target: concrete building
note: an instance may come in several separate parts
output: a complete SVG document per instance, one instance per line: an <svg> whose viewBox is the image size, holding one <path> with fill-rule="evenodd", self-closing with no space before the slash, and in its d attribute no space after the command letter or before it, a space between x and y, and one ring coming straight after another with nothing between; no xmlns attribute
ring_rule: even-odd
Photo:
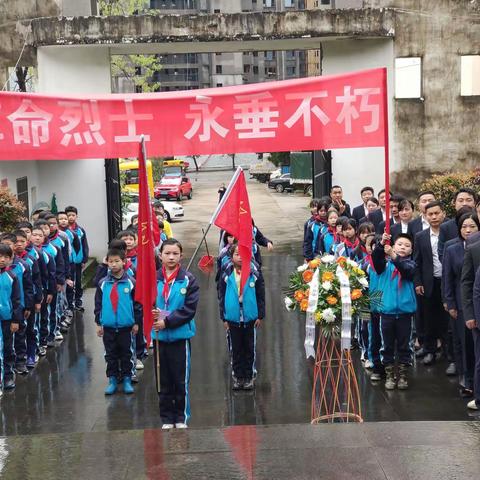
<svg viewBox="0 0 480 480"><path fill-rule="evenodd" d="M480 110L480 53L478 49L480 5L476 0L439 0L419 3L408 0L365 0L361 2L348 2L348 6L361 7L355 10L342 10L339 0L332 4L338 9L323 8L294 12L211 13L207 15L188 15L184 17L150 16L143 18L45 18L32 20L22 61L38 61L39 91L51 93L106 93L111 92L109 62L110 54L209 55L217 53L241 55L243 71L215 72L215 82L219 84L237 76L256 78L254 72L268 69L269 52L320 50L318 64L311 67L323 75L382 66L388 67L391 159L393 188L412 195L421 180L431 173L472 168L478 165L480 154L477 126ZM103 160L86 160L78 163L30 162L0 164L0 177L16 192L17 180L27 176L30 204L51 198L52 191L57 193L59 204L76 203L87 216L92 229L104 225L105 200L105 173ZM344 185L346 198L352 203L358 202L360 186L371 183L376 189L383 187L383 149L359 149L333 151L333 182ZM14 19L11 15L9 35L11 51L1 57L3 67L14 65L22 47L29 22L11 26ZM98 234L96 253L102 253L106 240L106 229ZM68 177L90 189L72 190ZM19 183L20 194L25 191L25 181ZM248 52L248 62L243 57Z"/></svg>

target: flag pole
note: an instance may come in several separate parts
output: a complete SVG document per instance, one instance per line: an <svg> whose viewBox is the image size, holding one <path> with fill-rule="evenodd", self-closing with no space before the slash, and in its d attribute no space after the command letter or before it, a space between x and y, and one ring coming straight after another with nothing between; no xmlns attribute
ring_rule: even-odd
<svg viewBox="0 0 480 480"><path fill-rule="evenodd" d="M199 250L209 231L220 211L223 207L229 196L236 181L238 177L243 171L241 167L238 167L227 188L221 200L217 206L211 218L209 223L203 233L203 235L194 252L185 270L189 270L193 262L197 255Z"/></svg>
<svg viewBox="0 0 480 480"><path fill-rule="evenodd" d="M389 131L388 120L389 122L388 113L388 96L387 69L386 66L383 70L383 84L384 98L383 102L384 128L384 143L385 173L385 194L386 198L385 213L385 232L390 235L390 176L389 153Z"/></svg>

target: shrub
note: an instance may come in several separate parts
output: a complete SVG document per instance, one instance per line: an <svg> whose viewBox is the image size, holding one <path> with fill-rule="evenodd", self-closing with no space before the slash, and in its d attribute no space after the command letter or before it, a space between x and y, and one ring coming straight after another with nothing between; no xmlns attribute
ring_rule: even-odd
<svg viewBox="0 0 480 480"><path fill-rule="evenodd" d="M25 207L23 203L16 198L16 197L8 188L0 187L0 231L3 232L14 230L17 223L25 217Z"/></svg>
<svg viewBox="0 0 480 480"><path fill-rule="evenodd" d="M444 205L446 212L449 217L455 217L454 198L456 191L463 187L472 189L479 194L480 192L480 167L472 171L438 174L434 175L422 183L420 190L429 190L433 191L437 199L441 200Z"/></svg>

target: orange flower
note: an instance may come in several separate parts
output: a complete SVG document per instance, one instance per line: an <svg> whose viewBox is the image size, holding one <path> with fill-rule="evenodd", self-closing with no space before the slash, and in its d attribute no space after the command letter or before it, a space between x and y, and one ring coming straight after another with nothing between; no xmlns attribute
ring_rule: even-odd
<svg viewBox="0 0 480 480"><path fill-rule="evenodd" d="M308 267L314 269L317 268L320 264L320 259L316 258L312 260L311 260L308 265L310 266Z"/></svg>
<svg viewBox="0 0 480 480"><path fill-rule="evenodd" d="M313 276L313 272L310 270L305 270L302 275L303 281L307 283L308 283L312 280Z"/></svg>
<svg viewBox="0 0 480 480"><path fill-rule="evenodd" d="M336 261L338 264L342 266L346 264L346 257L342 256L340 256Z"/></svg>
<svg viewBox="0 0 480 480"><path fill-rule="evenodd" d="M352 300L356 300L362 297L363 295L362 291L359 289L353 289L351 293L351 298Z"/></svg>
<svg viewBox="0 0 480 480"><path fill-rule="evenodd" d="M300 290L296 290L294 294L294 297L297 302L301 302L304 298L304 292Z"/></svg>
<svg viewBox="0 0 480 480"><path fill-rule="evenodd" d="M326 299L327 303L332 306L337 304L338 303L338 299L334 296L328 296Z"/></svg>
<svg viewBox="0 0 480 480"><path fill-rule="evenodd" d="M307 300L310 294L310 289L307 289L304 294L305 296L306 299L307 297Z"/></svg>
<svg viewBox="0 0 480 480"><path fill-rule="evenodd" d="M330 281L330 282L334 280L334 273L329 271L327 271L322 274L322 282L325 282Z"/></svg>
<svg viewBox="0 0 480 480"><path fill-rule="evenodd" d="M303 311L303 312L307 310L308 304L308 299L303 299L300 303L300 310Z"/></svg>

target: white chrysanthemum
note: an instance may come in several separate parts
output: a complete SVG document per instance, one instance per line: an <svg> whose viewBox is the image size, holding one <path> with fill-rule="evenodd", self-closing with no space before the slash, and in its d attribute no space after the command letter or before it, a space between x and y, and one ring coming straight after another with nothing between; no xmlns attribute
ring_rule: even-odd
<svg viewBox="0 0 480 480"><path fill-rule="evenodd" d="M321 315L323 320L327 323L333 323L335 320L335 316L333 310L330 308L326 308L328 309L323 310Z"/></svg>
<svg viewBox="0 0 480 480"><path fill-rule="evenodd" d="M325 291L329 291L332 287L332 283L329 281L325 281L321 284L322 287Z"/></svg>
<svg viewBox="0 0 480 480"><path fill-rule="evenodd" d="M298 273L299 272L302 272L306 270L307 270L308 266L308 264L306 263L302 265L297 268Z"/></svg>
<svg viewBox="0 0 480 480"><path fill-rule="evenodd" d="M285 297L284 301L286 309L289 311L293 310L294 306L294 302L288 297Z"/></svg>
<svg viewBox="0 0 480 480"><path fill-rule="evenodd" d="M368 288L369 284L369 283L366 277L360 277L358 280L360 284L361 284L363 288Z"/></svg>
<svg viewBox="0 0 480 480"><path fill-rule="evenodd" d="M353 260L349 258L347 258L346 261L347 264L353 267L358 267L358 263Z"/></svg>
<svg viewBox="0 0 480 480"><path fill-rule="evenodd" d="M322 263L327 264L329 264L334 263L335 259L336 258L332 255L324 255L321 259Z"/></svg>

